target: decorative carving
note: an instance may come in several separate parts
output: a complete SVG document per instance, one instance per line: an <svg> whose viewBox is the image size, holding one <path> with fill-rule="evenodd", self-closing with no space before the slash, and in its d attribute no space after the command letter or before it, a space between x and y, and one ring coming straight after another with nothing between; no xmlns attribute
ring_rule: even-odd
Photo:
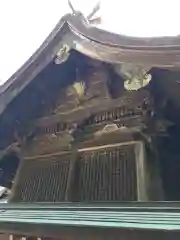
<svg viewBox="0 0 180 240"><path fill-rule="evenodd" d="M67 60L70 54L69 52L70 50L70 46L69 46L66 44L64 44L57 53L56 55L55 62L57 64L61 64Z"/></svg>
<svg viewBox="0 0 180 240"><path fill-rule="evenodd" d="M94 67L91 71L87 76L83 77L80 74L78 69L76 69L76 77L74 83L61 91L59 95L55 109L53 110L53 114L67 114L72 113L79 109L84 109L95 104L104 99L106 99L110 98L108 87L107 85L109 76L108 77L108 73L103 66L97 69L95 68Z"/></svg>
<svg viewBox="0 0 180 240"><path fill-rule="evenodd" d="M124 84L124 88L131 91L133 90L137 90L144 87L148 85L152 78L151 74L147 73L150 71L151 67L145 66L138 66L131 64L125 63L127 64L115 65L114 67L115 71L125 80Z"/></svg>
<svg viewBox="0 0 180 240"><path fill-rule="evenodd" d="M75 82L73 85L73 87L75 90L80 101L82 98L85 94L85 83L83 82Z"/></svg>
<svg viewBox="0 0 180 240"><path fill-rule="evenodd" d="M125 89L130 91L137 90L148 85L152 78L151 74L145 74L144 77L140 78L136 78L136 77L129 79L124 82L124 85Z"/></svg>
<svg viewBox="0 0 180 240"><path fill-rule="evenodd" d="M105 133L110 133L111 131L111 133L118 130L120 128L116 125L118 124L109 124L105 125L105 126L101 131L95 132L95 136L97 136L101 135Z"/></svg>

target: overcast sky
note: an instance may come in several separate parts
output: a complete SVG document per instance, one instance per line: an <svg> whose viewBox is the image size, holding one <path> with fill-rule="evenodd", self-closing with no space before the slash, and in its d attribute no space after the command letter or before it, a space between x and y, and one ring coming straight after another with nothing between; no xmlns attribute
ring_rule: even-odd
<svg viewBox="0 0 180 240"><path fill-rule="evenodd" d="M64 14L70 12L68 5L66 0L5 0L0 2L0 80L0 84L2 84L28 59L48 35L59 20ZM180 13L179 15L180 4L180 0L118 0L101 0L101 9L100 13L102 17L102 24L100 27L113 32L135 36L163 36L171 35L171 36L180 34L179 24L180 22ZM71 0L76 9L82 11L86 16L91 10L98 0L84 1L86 0Z"/></svg>

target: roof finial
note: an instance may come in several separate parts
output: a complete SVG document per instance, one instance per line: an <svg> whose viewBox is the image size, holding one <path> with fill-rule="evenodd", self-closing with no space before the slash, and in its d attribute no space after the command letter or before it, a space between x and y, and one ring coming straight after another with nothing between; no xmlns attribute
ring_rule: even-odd
<svg viewBox="0 0 180 240"><path fill-rule="evenodd" d="M68 4L74 15L80 15L78 14L82 15L84 18L84 20L85 20L91 24L96 24L96 25L100 23L101 23L101 19L100 17L93 19L91 18L99 11L100 7L100 1L98 1L94 8L92 10L90 14L86 17L83 16L83 14L79 11L75 10L75 9L72 4L71 0L68 0Z"/></svg>
<svg viewBox="0 0 180 240"><path fill-rule="evenodd" d="M68 4L74 15L76 12L76 11L73 6L70 0L68 0Z"/></svg>
<svg viewBox="0 0 180 240"><path fill-rule="evenodd" d="M98 1L98 2L92 10L91 12L87 17L88 20L92 19L93 16L99 11L100 7L100 1Z"/></svg>

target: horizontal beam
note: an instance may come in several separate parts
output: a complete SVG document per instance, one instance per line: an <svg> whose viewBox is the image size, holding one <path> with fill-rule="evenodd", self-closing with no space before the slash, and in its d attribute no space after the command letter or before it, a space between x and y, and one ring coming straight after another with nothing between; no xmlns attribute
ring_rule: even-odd
<svg viewBox="0 0 180 240"><path fill-rule="evenodd" d="M93 202L89 203L77 202L70 202L48 203L41 202L31 203L16 203L0 204L0 211L17 210L43 210L43 211L47 210L51 211L52 210L64 210L68 209L75 210L86 210L93 211L91 210L116 211L134 211L134 210L138 212L141 211L146 211L144 212L151 211L156 212L166 211L166 212L170 211L180 212L180 202L175 202L171 201L169 202L165 201L159 202L161 201L145 202L140 201L134 202L113 202L107 201L109 202Z"/></svg>

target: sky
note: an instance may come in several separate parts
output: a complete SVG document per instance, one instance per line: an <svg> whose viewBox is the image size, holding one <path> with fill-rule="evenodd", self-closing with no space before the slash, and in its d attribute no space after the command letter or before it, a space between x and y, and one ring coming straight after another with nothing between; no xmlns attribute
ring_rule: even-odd
<svg viewBox="0 0 180 240"><path fill-rule="evenodd" d="M66 0L7 0L3 1L0 1L0 86L33 54L53 29L61 17L65 14L71 12ZM118 0L101 0L101 9L98 14L102 17L102 24L97 27L116 33L140 37L165 36L174 36L180 34L180 31L178 21L180 24L180 13L179 15L180 4L180 0ZM86 1L80 0L71 0L72 3L75 9L81 11L86 17L91 11L91 10L97 2L97 0Z"/></svg>

